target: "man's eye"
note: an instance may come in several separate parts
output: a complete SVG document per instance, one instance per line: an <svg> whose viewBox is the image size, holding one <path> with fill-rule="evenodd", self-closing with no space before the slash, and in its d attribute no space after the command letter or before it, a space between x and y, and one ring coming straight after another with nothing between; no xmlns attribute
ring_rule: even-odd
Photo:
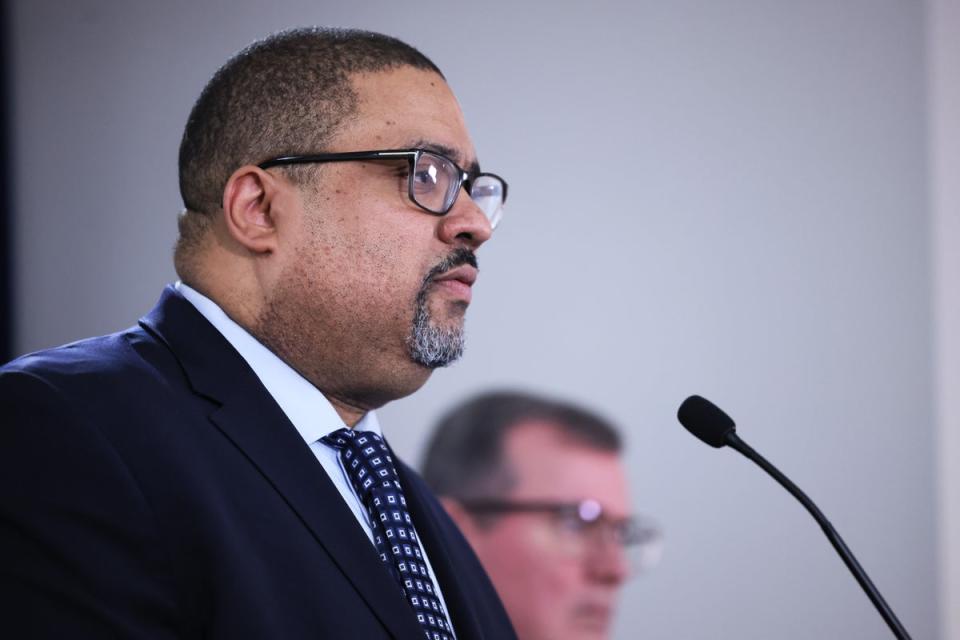
<svg viewBox="0 0 960 640"><path fill-rule="evenodd" d="M438 168L434 165L429 165L425 167L418 167L413 176L414 185L419 189L428 190L436 186L438 179Z"/></svg>
<svg viewBox="0 0 960 640"><path fill-rule="evenodd" d="M573 533L579 533L588 528L590 523L584 522L576 513L562 513L557 514L556 521L558 526L561 530Z"/></svg>
<svg viewBox="0 0 960 640"><path fill-rule="evenodd" d="M428 184L432 185L436 183L435 176L433 173L427 170L419 171L414 174L414 180L419 184Z"/></svg>

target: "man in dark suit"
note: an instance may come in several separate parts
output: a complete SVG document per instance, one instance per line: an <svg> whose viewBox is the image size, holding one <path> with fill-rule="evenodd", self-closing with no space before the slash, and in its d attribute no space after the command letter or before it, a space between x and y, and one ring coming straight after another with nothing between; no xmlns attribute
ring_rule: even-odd
<svg viewBox="0 0 960 640"><path fill-rule="evenodd" d="M239 53L214 75L191 112L180 150L180 185L185 204L174 261L181 281L166 289L154 310L125 332L22 357L0 371L0 627L7 638L512 638L513 632L492 586L464 539L417 475L390 454L373 409L420 388L434 368L450 363L463 349L463 318L477 271L474 251L488 239L500 216L507 185L495 175L481 173L458 105L438 69L419 52L392 38L359 31L297 30L272 36Z"/></svg>

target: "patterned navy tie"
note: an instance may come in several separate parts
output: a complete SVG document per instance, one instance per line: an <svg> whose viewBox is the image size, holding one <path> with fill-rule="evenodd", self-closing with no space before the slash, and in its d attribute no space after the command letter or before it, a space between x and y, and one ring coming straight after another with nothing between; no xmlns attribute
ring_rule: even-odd
<svg viewBox="0 0 960 640"><path fill-rule="evenodd" d="M367 510L376 548L381 558L397 580L404 596L412 607L428 640L453 640L454 636L451 626L437 595L435 586L426 567L423 555L389 451L381 437L373 432L340 429L322 438L323 443L338 450L341 462L357 495Z"/></svg>

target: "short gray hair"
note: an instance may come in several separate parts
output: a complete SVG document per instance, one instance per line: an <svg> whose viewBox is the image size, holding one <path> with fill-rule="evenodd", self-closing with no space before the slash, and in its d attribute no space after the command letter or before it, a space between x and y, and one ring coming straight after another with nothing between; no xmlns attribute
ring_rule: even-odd
<svg viewBox="0 0 960 640"><path fill-rule="evenodd" d="M623 448L621 435L606 419L580 406L567 402L519 391L494 391L479 395L455 407L441 418L427 447L422 466L422 476L436 494L460 500L500 496L509 489L514 480L502 457L503 443L508 433L522 422L540 421L552 424L561 436L590 449L618 454Z"/></svg>

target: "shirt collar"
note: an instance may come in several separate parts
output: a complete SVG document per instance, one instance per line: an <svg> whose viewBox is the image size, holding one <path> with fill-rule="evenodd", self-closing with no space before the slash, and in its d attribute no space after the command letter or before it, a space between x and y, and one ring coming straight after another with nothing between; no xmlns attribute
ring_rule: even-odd
<svg viewBox="0 0 960 640"><path fill-rule="evenodd" d="M213 301L180 281L174 286L224 337L237 351L249 365L308 445L328 434L346 426L329 401L319 390L234 321ZM368 411L355 426L356 430L372 431L382 436L378 419L374 411Z"/></svg>

